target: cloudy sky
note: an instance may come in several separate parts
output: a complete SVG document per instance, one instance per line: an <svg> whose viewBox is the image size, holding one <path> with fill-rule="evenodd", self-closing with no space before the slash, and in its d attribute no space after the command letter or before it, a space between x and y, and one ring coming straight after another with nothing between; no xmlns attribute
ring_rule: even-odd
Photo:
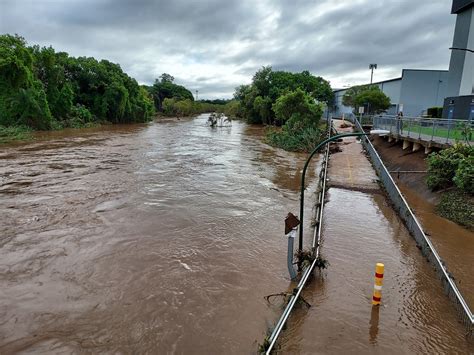
<svg viewBox="0 0 474 355"><path fill-rule="evenodd" d="M209 0L0 0L0 33L17 33L26 38L29 44L52 45L56 50L65 51L74 56L92 56L99 59L105 58L121 64L122 68L141 83L150 85L163 71L172 74L178 83L186 86L193 91L198 90L201 98L231 97L235 87L243 83L249 83L254 72L263 65L272 65L274 69L294 71L308 70L329 80L334 87L365 83L370 80L369 63L378 63L378 68L373 77L377 81L400 76L402 68L423 69L447 69L456 15L450 15L451 0Z"/></svg>

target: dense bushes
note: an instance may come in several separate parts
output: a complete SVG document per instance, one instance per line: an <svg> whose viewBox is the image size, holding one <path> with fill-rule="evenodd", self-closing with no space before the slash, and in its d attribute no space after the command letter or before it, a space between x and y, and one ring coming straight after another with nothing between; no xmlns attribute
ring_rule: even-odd
<svg viewBox="0 0 474 355"><path fill-rule="evenodd" d="M222 112L231 117L237 117L239 105L235 100L227 101L222 101L226 104L217 104L208 102L192 101L189 99L181 100L174 98L164 98L162 105L162 114L166 116L172 116L181 117L190 116L202 113L215 112Z"/></svg>
<svg viewBox="0 0 474 355"><path fill-rule="evenodd" d="M469 193L474 193L474 147L458 143L451 148L445 149L438 153L433 153L429 155L427 159L428 163L428 171L427 184L432 190L436 190L450 187L454 185L462 191Z"/></svg>
<svg viewBox="0 0 474 355"><path fill-rule="evenodd" d="M280 71L273 71L271 67L264 67L256 72L250 85L242 85L237 88L234 97L239 102L231 107L237 116L243 117L248 123L281 126L281 128L274 127L267 129L265 141L270 144L291 151L309 151L317 145L323 135L319 125L323 109L323 104L330 104L333 99L333 93L328 82L322 78L314 76L307 71L295 73Z"/></svg>
<svg viewBox="0 0 474 355"><path fill-rule="evenodd" d="M167 73L163 73L160 78L155 80L155 84L152 86L147 88L152 95L154 100L155 108L158 111L165 111L165 107L164 107L166 99L173 99L176 101L186 101L186 105L189 105L188 101L194 101L194 98L192 94L189 90L182 86L174 83L174 77ZM169 106L166 108L169 109Z"/></svg>
<svg viewBox="0 0 474 355"><path fill-rule="evenodd" d="M294 73L282 71L273 71L271 67L264 67L256 72L250 85L242 85L237 88L234 96L240 103L239 113L248 123L259 124L271 124L279 125L284 124L276 116L273 106L279 97L295 90L300 89L315 101L325 103L331 102L333 98L333 93L328 82L322 78L314 76L306 70L300 73Z"/></svg>
<svg viewBox="0 0 474 355"><path fill-rule="evenodd" d="M34 46L29 48L24 39L18 36L0 35L0 125L6 127L24 126L38 130L58 129L64 127L78 127L104 121L115 123L144 122L150 120L154 112L154 107L151 95L133 79L123 72L119 65L105 60L98 61L93 58L80 57L74 58L63 52L57 52L52 48Z"/></svg>
<svg viewBox="0 0 474 355"><path fill-rule="evenodd" d="M436 209L437 213L442 216L474 231L474 196L468 194L458 190L453 190L445 193L441 196L441 200Z"/></svg>
<svg viewBox="0 0 474 355"><path fill-rule="evenodd" d="M272 128L267 131L266 141L270 144L284 149L290 151L311 151L323 139L324 133L319 124L322 113L322 105L315 103L311 96L307 94L300 88L279 97L272 108L275 113L275 118L283 123L282 129Z"/></svg>

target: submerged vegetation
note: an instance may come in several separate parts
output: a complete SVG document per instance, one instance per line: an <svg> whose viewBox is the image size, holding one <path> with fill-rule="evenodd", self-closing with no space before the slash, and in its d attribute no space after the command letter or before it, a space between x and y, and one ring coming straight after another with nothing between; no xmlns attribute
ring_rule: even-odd
<svg viewBox="0 0 474 355"><path fill-rule="evenodd" d="M465 144L457 143L452 148L445 149L438 153L433 153L427 158L428 166L427 186L433 190L450 189L443 194L437 210L440 215L468 228L473 229L474 225L474 147Z"/></svg>
<svg viewBox="0 0 474 355"><path fill-rule="evenodd" d="M32 130L29 128L25 126L12 126L10 127L0 126L0 144L9 142L13 140L23 140L28 139L32 136L31 135Z"/></svg>
<svg viewBox="0 0 474 355"><path fill-rule="evenodd" d="M468 228L469 230L474 230L474 196L471 194L467 194L457 190L453 190L447 192L442 195L441 200L436 209L439 215Z"/></svg>
<svg viewBox="0 0 474 355"><path fill-rule="evenodd" d="M250 85L242 85L236 89L234 96L240 105L235 108L237 115L245 119L248 123L269 125L274 126L267 131L265 141L271 145L291 151L309 151L317 145L324 135L324 128L319 125L324 106L331 103L333 99L333 93L328 82L322 78L314 76L307 71L296 73L281 71L273 71L271 67L264 67L256 72Z"/></svg>
<svg viewBox="0 0 474 355"><path fill-rule="evenodd" d="M145 122L150 120L154 112L153 100L145 87L139 85L136 80L124 73L119 65L106 60L99 61L93 58L81 57L70 57L66 52L57 52L51 47L28 46L24 38L7 34L0 36L0 127L4 138L8 135L11 139L21 137L18 132L25 131L25 127L32 130L48 130L69 127L82 127L104 122L119 123Z"/></svg>

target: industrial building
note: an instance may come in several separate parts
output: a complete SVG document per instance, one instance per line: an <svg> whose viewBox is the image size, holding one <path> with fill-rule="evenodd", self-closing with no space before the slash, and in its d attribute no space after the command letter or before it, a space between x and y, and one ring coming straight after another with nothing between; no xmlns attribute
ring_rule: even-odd
<svg viewBox="0 0 474 355"><path fill-rule="evenodd" d="M453 42L449 70L448 89L445 101L444 102L443 117L449 119L463 119L474 120L474 15L474 0L454 0L452 4L452 9L451 13L457 15Z"/></svg>
<svg viewBox="0 0 474 355"><path fill-rule="evenodd" d="M378 87L390 98L391 106L386 113L394 115L403 110L404 116L415 117L425 114L428 108L438 106L442 106L447 93L448 77L448 70L429 70L403 69L401 77L393 79L378 82L371 84ZM349 88L343 89L335 90L335 103L332 113L333 117L340 117L344 114L350 114L354 109L343 105L342 98Z"/></svg>
<svg viewBox="0 0 474 355"><path fill-rule="evenodd" d="M418 117L424 115L429 107L443 107L443 118L452 119L474 120L474 0L453 0L451 14L457 15L453 41L449 70L426 70L404 69L400 78L383 81L375 83L390 99L392 104L386 113L393 115L401 111L407 117ZM330 110L333 116L338 117L352 112L353 108L342 105L342 98L348 89L334 90L335 96L335 104Z"/></svg>

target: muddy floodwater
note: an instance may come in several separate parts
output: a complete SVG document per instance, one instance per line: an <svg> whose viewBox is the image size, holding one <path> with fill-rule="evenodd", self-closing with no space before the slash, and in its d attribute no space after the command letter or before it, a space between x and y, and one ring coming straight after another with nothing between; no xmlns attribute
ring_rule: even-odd
<svg viewBox="0 0 474 355"><path fill-rule="evenodd" d="M267 303L263 296L292 290L286 267L286 240L283 235L283 221L288 211L298 211L299 172L304 165L304 156L271 148L261 142L262 129L237 122L230 127L212 129L205 124L207 115L193 119L164 121L148 125L120 126L59 132L41 136L35 142L0 146L0 353L53 354L57 353L192 354L252 354L281 313L280 305ZM281 348L291 353L470 353L473 349L464 337L453 307L444 295L435 274L381 194L346 190L339 187L329 189L329 201L325 219L325 255L330 263L329 269L316 275L305 297L314 307L298 309L282 339ZM378 314L372 314L370 302L374 262L378 260L378 254L388 263L386 301ZM311 193L307 193L307 216L311 215Z"/></svg>

